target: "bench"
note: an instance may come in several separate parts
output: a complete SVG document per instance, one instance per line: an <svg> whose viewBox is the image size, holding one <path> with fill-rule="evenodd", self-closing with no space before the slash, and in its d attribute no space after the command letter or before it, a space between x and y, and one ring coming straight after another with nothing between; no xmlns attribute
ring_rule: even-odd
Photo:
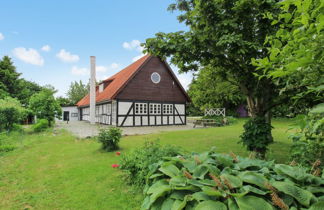
<svg viewBox="0 0 324 210"><path fill-rule="evenodd" d="M201 120L197 120L193 122L194 126L192 127L194 128L198 125L200 125L204 127L209 126L220 126L219 123L218 124L215 120L211 119L199 119Z"/></svg>

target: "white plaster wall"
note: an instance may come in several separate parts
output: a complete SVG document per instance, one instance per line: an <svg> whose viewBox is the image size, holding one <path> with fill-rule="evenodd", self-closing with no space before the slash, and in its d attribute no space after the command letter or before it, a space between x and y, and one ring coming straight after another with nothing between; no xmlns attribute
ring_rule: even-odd
<svg viewBox="0 0 324 210"><path fill-rule="evenodd" d="M175 107L178 111L180 115L184 115L185 113L185 105L183 104L175 104ZM174 113L177 114L177 112Z"/></svg>
<svg viewBox="0 0 324 210"><path fill-rule="evenodd" d="M148 117L142 117L142 120L143 126L148 125Z"/></svg>
<svg viewBox="0 0 324 210"><path fill-rule="evenodd" d="M116 125L116 120L117 120L116 116L117 116L116 110L117 106L117 102L116 101L112 101L112 125Z"/></svg>
<svg viewBox="0 0 324 210"><path fill-rule="evenodd" d="M62 108L62 112L61 119L57 119L55 120L62 121L63 121L64 111L68 111L69 113L69 121L77 121L79 119L79 115L77 106L69 106L67 107L60 107ZM72 113L76 113L77 115L78 116L73 116L72 118Z"/></svg>
<svg viewBox="0 0 324 210"><path fill-rule="evenodd" d="M122 115L126 115L128 111L132 104L132 102L118 102L118 111L119 113L117 114ZM132 111L128 114L133 114L133 109Z"/></svg>

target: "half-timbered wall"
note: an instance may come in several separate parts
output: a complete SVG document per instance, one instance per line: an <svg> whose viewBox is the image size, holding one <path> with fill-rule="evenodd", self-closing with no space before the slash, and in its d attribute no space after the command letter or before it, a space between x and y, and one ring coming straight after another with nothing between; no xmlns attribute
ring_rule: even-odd
<svg viewBox="0 0 324 210"><path fill-rule="evenodd" d="M106 103L102 104L96 105L95 114L96 114L95 119L96 123L106 124L111 125L112 123L112 103ZM90 114L89 116L90 111L89 107L83 107L85 108L81 108L80 112L82 113L82 118L80 118L84 121L89 121L90 119Z"/></svg>
<svg viewBox="0 0 324 210"><path fill-rule="evenodd" d="M173 103L167 103L144 101L118 101L117 104L118 113L117 114L117 126L125 127L130 126L150 126L173 125L182 125L186 124L185 104Z"/></svg>

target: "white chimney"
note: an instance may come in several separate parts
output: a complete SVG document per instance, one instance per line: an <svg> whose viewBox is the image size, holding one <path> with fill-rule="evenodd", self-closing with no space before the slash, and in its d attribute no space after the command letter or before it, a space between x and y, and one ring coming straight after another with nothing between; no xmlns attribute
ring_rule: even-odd
<svg viewBox="0 0 324 210"><path fill-rule="evenodd" d="M95 124L95 118L96 94L96 57L94 56L90 56L91 73L90 82L90 124Z"/></svg>

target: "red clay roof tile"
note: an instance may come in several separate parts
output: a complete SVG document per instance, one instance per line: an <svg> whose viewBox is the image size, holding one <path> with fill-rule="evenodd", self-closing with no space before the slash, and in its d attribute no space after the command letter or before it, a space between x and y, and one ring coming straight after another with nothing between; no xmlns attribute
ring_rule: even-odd
<svg viewBox="0 0 324 210"><path fill-rule="evenodd" d="M103 91L99 93L98 88L96 88L96 102L99 102L107 100L113 100L116 95L127 83L129 79L131 79L135 72L140 69L140 67L152 56L148 55L146 55L141 58L114 75L107 79L102 82L110 82L107 86ZM90 99L89 94L88 94L77 103L77 106L88 106L90 103Z"/></svg>

